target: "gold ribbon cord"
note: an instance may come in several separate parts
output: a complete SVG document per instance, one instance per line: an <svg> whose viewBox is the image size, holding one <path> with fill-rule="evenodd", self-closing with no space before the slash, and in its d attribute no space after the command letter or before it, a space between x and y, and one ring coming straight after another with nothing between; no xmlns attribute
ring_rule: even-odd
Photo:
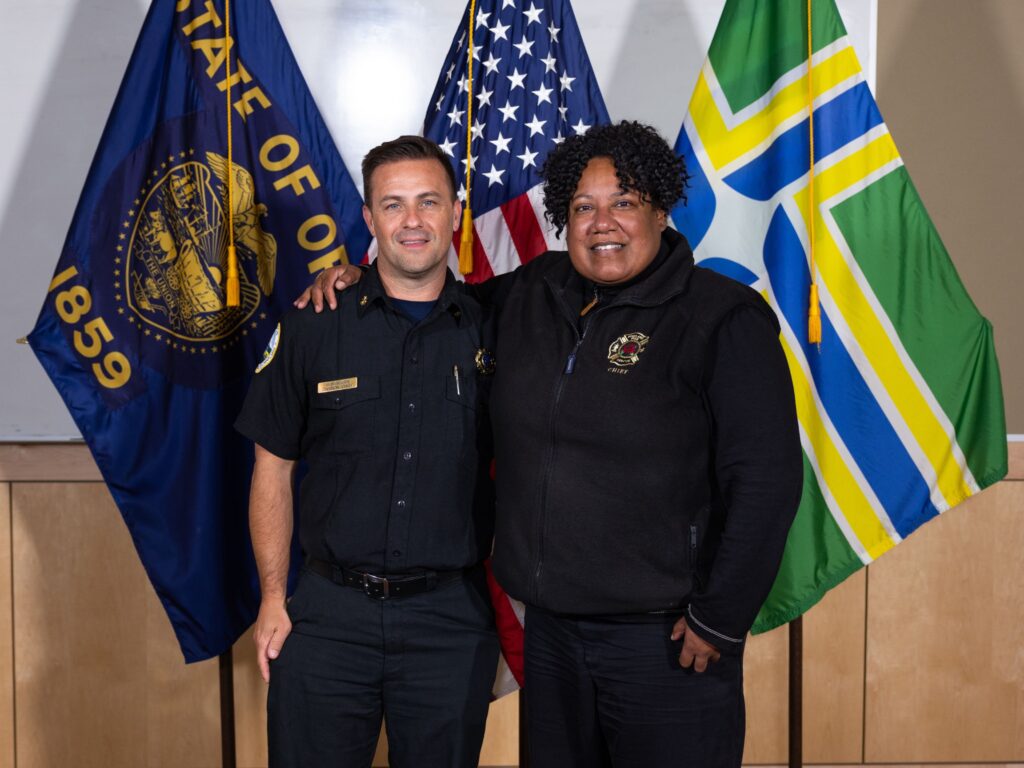
<svg viewBox="0 0 1024 768"><path fill-rule="evenodd" d="M808 245L810 276L810 290L808 316L808 342L821 345L821 324L818 288L816 281L815 248L815 231L816 201L814 191L815 165L814 134L814 99L812 69L813 46L812 29L812 0L807 0L807 70L809 125L809 169L808 192Z"/></svg>
<svg viewBox="0 0 1024 768"><path fill-rule="evenodd" d="M226 302L227 307L237 307L240 303L240 288L237 256L234 239L233 188L234 184L231 104L231 54L232 42L230 32L230 0L225 0L225 47L226 53L225 70L227 86L225 90L226 98L227 171L226 175L227 197L227 206L226 217L229 240L227 259Z"/></svg>
<svg viewBox="0 0 1024 768"><path fill-rule="evenodd" d="M473 89L473 41L476 0L471 0L467 22L468 35L467 100L466 159L465 184L465 196L460 233L459 270L464 276L473 272L473 249L474 245L473 222L471 207L471 182L472 162L471 151L473 109L472 105Z"/></svg>

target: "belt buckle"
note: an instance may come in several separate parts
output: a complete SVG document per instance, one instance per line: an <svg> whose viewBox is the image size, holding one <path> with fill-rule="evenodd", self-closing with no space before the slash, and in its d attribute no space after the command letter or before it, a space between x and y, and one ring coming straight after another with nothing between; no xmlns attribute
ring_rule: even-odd
<svg viewBox="0 0 1024 768"><path fill-rule="evenodd" d="M368 573L362 573L362 584L364 592L368 597L381 600L385 600L389 598L389 583L387 577L381 577ZM371 590L371 586L380 586L380 594L374 594Z"/></svg>

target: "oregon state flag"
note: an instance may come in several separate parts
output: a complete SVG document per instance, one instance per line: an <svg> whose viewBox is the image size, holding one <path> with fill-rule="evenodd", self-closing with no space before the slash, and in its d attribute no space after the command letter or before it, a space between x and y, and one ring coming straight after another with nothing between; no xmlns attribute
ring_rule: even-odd
<svg viewBox="0 0 1024 768"><path fill-rule="evenodd" d="M760 289L778 315L795 388L805 463L804 493L777 581L755 624L754 632L773 628L801 614L847 576L890 549L921 525L1006 475L1007 447L1000 380L991 327L967 294L918 195L873 98L833 0L815 0L810 8L812 55L808 68L808 0L727 0L676 145L692 176L686 205L673 210L673 220L690 241L699 262ZM821 344L808 344L808 304L812 272L820 294ZM813 102L813 202L809 202L811 173L810 106Z"/></svg>
<svg viewBox="0 0 1024 768"><path fill-rule="evenodd" d="M346 252L363 255L370 239L361 218L361 201L312 99L268 0L232 2L230 23L222 0L153 0L88 175L65 244L29 342L71 412L129 528L141 560L167 612L187 662L223 653L254 620L260 596L248 534L247 507L252 448L232 427L250 376L281 314L316 271L345 259ZM240 271L240 306L226 307L225 281L230 222ZM228 150L228 113L233 146Z"/></svg>

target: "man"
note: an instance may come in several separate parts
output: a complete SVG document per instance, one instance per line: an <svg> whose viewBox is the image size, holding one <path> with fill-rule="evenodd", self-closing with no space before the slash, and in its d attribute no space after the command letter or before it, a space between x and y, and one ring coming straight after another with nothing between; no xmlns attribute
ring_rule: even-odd
<svg viewBox="0 0 1024 768"><path fill-rule="evenodd" d="M363 162L366 221L380 248L360 287L341 298L337 313L289 312L266 349L236 427L257 444L249 521L263 595L254 635L261 672L269 682L268 717L270 766L370 766L383 715L392 766L476 766L497 662L498 645L481 562L490 550L493 527L493 490L489 481L490 443L485 405L491 368L482 309L459 291L445 264L460 211L452 168L438 146L419 137L405 136L370 150ZM299 459L309 466L301 487L299 533L306 564L293 599L285 604L292 524L292 478Z"/></svg>
<svg viewBox="0 0 1024 768"><path fill-rule="evenodd" d="M559 232L566 230L567 251L545 253L505 278L493 293L501 308L497 373L492 401L498 496L494 575L510 595L526 603L524 662L531 764L536 768L684 765L705 768L740 766L744 735L742 656L746 635L775 577L802 489L802 459L792 386L773 311L754 290L696 265L685 238L668 227L668 212L682 198L686 174L681 160L652 128L627 121L566 139L548 157L543 170L546 213ZM318 279L314 304L355 275L337 270Z"/></svg>

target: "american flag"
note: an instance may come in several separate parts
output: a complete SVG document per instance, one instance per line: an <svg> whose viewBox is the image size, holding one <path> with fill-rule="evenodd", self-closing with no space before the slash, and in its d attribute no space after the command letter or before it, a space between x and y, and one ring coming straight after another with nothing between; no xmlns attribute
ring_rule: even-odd
<svg viewBox="0 0 1024 768"><path fill-rule="evenodd" d="M469 82L470 8L468 4L442 69L424 119L424 136L438 143L450 157L460 184L459 197L466 204L467 130L472 130L469 190L475 234L473 268L465 279L474 283L511 270L549 249L564 247L544 218L539 171L551 149L568 136L585 133L592 126L610 121L568 0L482 0L475 3L472 33L472 94ZM467 105L472 97L472 122Z"/></svg>
<svg viewBox="0 0 1024 768"><path fill-rule="evenodd" d="M609 123L608 114L568 0L485 0L467 5L427 109L423 132L449 155L460 184L459 199L466 204L467 131L472 131L469 194L473 216L473 269L465 278L476 283L512 270L547 250L565 247L545 219L540 171L549 152L567 136L585 133L592 125ZM523 607L505 594L487 570L506 669L500 671L493 692L498 697L522 684ZM474 9L472 44L472 94L469 79L470 11ZM461 232L456 232L450 260L454 265ZM472 118L467 107L472 97Z"/></svg>

